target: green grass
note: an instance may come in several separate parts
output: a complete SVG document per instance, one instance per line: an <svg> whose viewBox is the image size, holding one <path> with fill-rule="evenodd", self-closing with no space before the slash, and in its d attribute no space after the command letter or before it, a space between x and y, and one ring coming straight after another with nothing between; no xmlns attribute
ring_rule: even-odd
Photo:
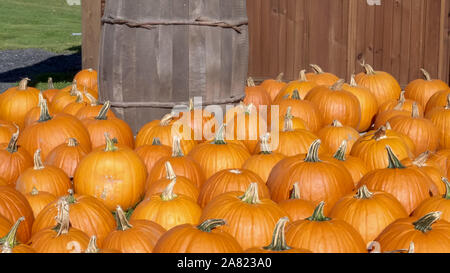
<svg viewBox="0 0 450 273"><path fill-rule="evenodd" d="M58 53L72 51L81 45L81 36L72 36L72 33L81 33L81 6L69 6L65 0L0 0L0 50L11 49L39 48Z"/></svg>

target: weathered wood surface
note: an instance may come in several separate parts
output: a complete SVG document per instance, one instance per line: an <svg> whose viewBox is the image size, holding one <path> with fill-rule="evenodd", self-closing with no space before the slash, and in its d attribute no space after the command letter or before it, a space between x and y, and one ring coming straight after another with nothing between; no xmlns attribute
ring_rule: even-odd
<svg viewBox="0 0 450 273"><path fill-rule="evenodd" d="M110 100L117 114L128 122L135 131L148 121L160 118L171 110L174 105L187 104L190 97L201 96L203 100L211 104L224 104L238 101L243 97L248 68L248 28L246 24L239 26L238 32L234 28L191 25L165 25L161 24L155 25L150 29L142 27L130 27L129 25L104 23L102 29L102 36L100 56L100 92L101 100ZM124 0L108 0L103 17L108 20L120 19L137 23L154 22L158 23L194 22L199 19L217 23L223 22L231 24L238 22L247 21L246 4L244 0Z"/></svg>
<svg viewBox="0 0 450 273"><path fill-rule="evenodd" d="M92 68L98 70L99 60L99 56L101 33L101 24L100 20L102 13L102 0L82 0L82 64L83 68Z"/></svg>

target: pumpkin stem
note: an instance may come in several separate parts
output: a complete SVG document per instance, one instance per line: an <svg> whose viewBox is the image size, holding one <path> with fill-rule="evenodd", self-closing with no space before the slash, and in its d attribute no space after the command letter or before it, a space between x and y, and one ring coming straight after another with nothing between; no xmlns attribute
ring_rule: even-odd
<svg viewBox="0 0 450 273"><path fill-rule="evenodd" d="M79 145L78 140L77 142L76 138L69 138L68 141L68 147L75 147Z"/></svg>
<svg viewBox="0 0 450 273"><path fill-rule="evenodd" d="M117 205L116 210L115 216L117 224L117 230L125 231L132 228L133 226L129 223L125 214L123 210L120 205Z"/></svg>
<svg viewBox="0 0 450 273"><path fill-rule="evenodd" d="M111 106L110 101L106 101L100 110L96 118L96 120L107 120L107 114Z"/></svg>
<svg viewBox="0 0 450 273"><path fill-rule="evenodd" d="M332 127L341 127L339 128L343 127L343 125L340 121L336 120L334 120L332 124Z"/></svg>
<svg viewBox="0 0 450 273"><path fill-rule="evenodd" d="M290 199L292 200L296 199L294 200L300 199L300 191L299 187L298 182L297 182L293 184L293 188L291 192Z"/></svg>
<svg viewBox="0 0 450 273"><path fill-rule="evenodd" d="M415 246L414 242L411 242L408 250L408 253L415 253Z"/></svg>
<svg viewBox="0 0 450 273"><path fill-rule="evenodd" d="M225 139L225 130L226 124L222 124L219 128L215 136L215 141L214 139L213 144L219 145L223 145L226 144Z"/></svg>
<svg viewBox="0 0 450 273"><path fill-rule="evenodd" d="M287 217L282 217L277 223L274 230L271 244L265 247L263 247L263 249L273 251L283 251L291 249L292 248L288 246L286 242L285 235L285 227L290 218Z"/></svg>
<svg viewBox="0 0 450 273"><path fill-rule="evenodd" d="M100 250L97 245L97 238L94 234L90 239L88 246L85 251L85 253L99 253Z"/></svg>
<svg viewBox="0 0 450 273"><path fill-rule="evenodd" d="M250 87L255 87L256 85L253 78L251 77L250 76L247 80L247 86Z"/></svg>
<svg viewBox="0 0 450 273"><path fill-rule="evenodd" d="M445 185L446 189L446 192L444 196L443 197L444 199L449 200L450 200L450 183L448 179L444 177L442 177L442 181Z"/></svg>
<svg viewBox="0 0 450 273"><path fill-rule="evenodd" d="M37 149L34 154L34 170L40 170L45 168L45 167L42 161L41 156L41 150L39 149Z"/></svg>
<svg viewBox="0 0 450 273"><path fill-rule="evenodd" d="M109 133L105 132L104 134L105 138L106 146L104 151L107 152L117 151L118 149L115 145L117 141L115 138L111 139L109 135Z"/></svg>
<svg viewBox="0 0 450 273"><path fill-rule="evenodd" d="M244 202L250 204L259 204L260 202L258 191L258 184L256 183L251 183L249 187L246 191L243 196L237 197L240 199Z"/></svg>
<svg viewBox="0 0 450 273"><path fill-rule="evenodd" d="M226 224L226 221L222 219L208 219L196 227L201 231L206 232L210 232L214 229L220 226L222 226Z"/></svg>
<svg viewBox="0 0 450 273"><path fill-rule="evenodd" d="M98 100L89 93L88 92L84 92L84 96L89 100L90 106L95 106L99 105L99 104Z"/></svg>
<svg viewBox="0 0 450 273"><path fill-rule="evenodd" d="M261 141L260 146L261 154L272 154L272 150L269 144L270 133L268 133L263 136L261 136Z"/></svg>
<svg viewBox="0 0 450 273"><path fill-rule="evenodd" d="M57 225L52 229L57 232L57 237L61 235L62 234L67 234L69 231L70 226L69 209L69 204L66 198L60 198L58 201L57 206L58 212L56 217L55 218Z"/></svg>
<svg viewBox="0 0 450 273"><path fill-rule="evenodd" d="M426 163L427 162L430 155L430 151L426 151L418 156L418 157L414 159L413 164L414 165L418 167L424 167Z"/></svg>
<svg viewBox="0 0 450 273"><path fill-rule="evenodd" d="M152 145L162 145L161 142L159 138L156 137L154 138L153 139Z"/></svg>
<svg viewBox="0 0 450 273"><path fill-rule="evenodd" d="M40 116L38 122L44 122L48 121L52 119L52 117L49 113L49 111L47 101L46 99L43 99L40 105L39 104L40 110Z"/></svg>
<svg viewBox="0 0 450 273"><path fill-rule="evenodd" d="M76 93L76 98L75 102L78 103L82 103L83 101L83 93L77 90Z"/></svg>
<svg viewBox="0 0 450 273"><path fill-rule="evenodd" d="M298 90L296 89L292 92L291 99L297 100L301 100L301 98Z"/></svg>
<svg viewBox="0 0 450 273"><path fill-rule="evenodd" d="M382 139L386 138L386 132L387 128L385 126L381 126L374 134L373 139L376 139L374 140L378 141Z"/></svg>
<svg viewBox="0 0 450 273"><path fill-rule="evenodd" d="M319 160L318 151L319 149L321 144L321 140L320 139L316 139L310 146L308 152L305 159L304 158L304 162L310 162L312 163L321 162L320 158Z"/></svg>
<svg viewBox="0 0 450 273"><path fill-rule="evenodd" d="M427 71L423 68L420 69L420 70L422 73L426 81L432 81L431 77L428 71Z"/></svg>
<svg viewBox="0 0 450 273"><path fill-rule="evenodd" d="M393 110L400 111L403 109L405 102L406 101L402 101L400 99L398 103L393 109Z"/></svg>
<svg viewBox="0 0 450 273"><path fill-rule="evenodd" d="M173 137L172 148L172 157L183 157L184 155L184 154L181 148L181 144L180 141L181 141L179 136L175 136Z"/></svg>
<svg viewBox="0 0 450 273"><path fill-rule="evenodd" d="M176 183L176 177L173 179L172 179L168 186L165 189L161 194L161 199L164 201L170 201L176 198L177 196L173 191L173 189Z"/></svg>
<svg viewBox="0 0 450 273"><path fill-rule="evenodd" d="M346 161L346 153L348 146L348 140L346 139L344 139L339 147L337 151L334 155L333 157L338 160L341 161Z"/></svg>
<svg viewBox="0 0 450 273"><path fill-rule="evenodd" d="M447 110L449 110L450 108L450 93L447 97L447 104L445 108Z"/></svg>
<svg viewBox="0 0 450 273"><path fill-rule="evenodd" d="M366 185L364 185L358 189L357 193L354 197L354 198L359 199L369 199L373 197L373 193L370 192Z"/></svg>
<svg viewBox="0 0 450 273"><path fill-rule="evenodd" d="M15 246L19 244L19 243L16 238L16 236L20 223L25 220L25 217L22 216L17 220L11 229L4 238L0 238L0 246L1 244L3 249L2 252L6 247L6 249L10 249L12 250Z"/></svg>
<svg viewBox="0 0 450 273"><path fill-rule="evenodd" d="M286 114L284 118L283 132L292 132L293 130L293 123L292 118L293 120L293 115L291 113L291 107L290 105L287 109Z"/></svg>
<svg viewBox="0 0 450 273"><path fill-rule="evenodd" d="M350 82L350 86L353 87L357 87L357 83L355 79L355 74L352 74L351 77Z"/></svg>
<svg viewBox="0 0 450 273"><path fill-rule="evenodd" d="M168 126L171 122L172 121L174 116L172 115L174 114L170 113L163 116L163 117L160 121L160 126Z"/></svg>
<svg viewBox="0 0 450 273"><path fill-rule="evenodd" d="M67 202L70 204L72 204L76 203L76 200L74 196L74 191L71 189L69 189L68 192L69 194L65 197Z"/></svg>
<svg viewBox="0 0 450 273"><path fill-rule="evenodd" d="M190 112L195 110L194 106L194 102L193 98L190 98L189 101L189 107L188 111Z"/></svg>
<svg viewBox="0 0 450 273"><path fill-rule="evenodd" d="M52 77L49 77L48 80L48 89L50 90L51 89L55 89Z"/></svg>
<svg viewBox="0 0 450 273"><path fill-rule="evenodd" d="M33 196L35 196L39 194L39 192L37 188L35 187L34 186L30 194Z"/></svg>
<svg viewBox="0 0 450 273"><path fill-rule="evenodd" d="M280 83L283 82L284 73L282 72L277 76L276 81Z"/></svg>
<svg viewBox="0 0 450 273"><path fill-rule="evenodd" d="M43 103L44 97L42 91L40 91L38 95L38 107L40 107Z"/></svg>
<svg viewBox="0 0 450 273"><path fill-rule="evenodd" d="M316 64L310 64L310 66L313 70L315 74L323 74L324 72L320 66Z"/></svg>
<svg viewBox="0 0 450 273"><path fill-rule="evenodd" d="M304 69L299 72L299 77L298 81L301 82L305 82L307 81L306 74L306 69L305 71Z"/></svg>
<svg viewBox="0 0 450 273"><path fill-rule="evenodd" d="M432 227L431 227L435 222L439 220L442 214L443 213L439 211L437 212L432 212L427 214L415 222L413 224L416 230L418 230L424 233L425 233L432 230Z"/></svg>
<svg viewBox="0 0 450 273"><path fill-rule="evenodd" d="M27 90L28 86L28 82L31 80L28 78L23 78L19 83L18 90L24 91Z"/></svg>
<svg viewBox="0 0 450 273"><path fill-rule="evenodd" d="M398 158L392 150L392 148L388 145L386 145L386 149L388 154L389 161L389 165L388 168L391 169L405 169L406 167L402 164Z"/></svg>
<svg viewBox="0 0 450 273"><path fill-rule="evenodd" d="M15 124L14 125L17 130L12 136L6 149L10 154L17 152L18 148L17 143L20 131L19 127Z"/></svg>
<svg viewBox="0 0 450 273"><path fill-rule="evenodd" d="M414 102L412 106L412 118L418 118L420 117L419 112L419 111L418 107L417 102Z"/></svg>
<svg viewBox="0 0 450 273"><path fill-rule="evenodd" d="M331 90L336 91L342 90L343 84L344 86L345 80L343 79L339 79L337 82L330 87Z"/></svg>
<svg viewBox="0 0 450 273"><path fill-rule="evenodd" d="M370 65L366 63L362 63L361 65L363 66L365 70L367 75L375 75L376 73L371 65Z"/></svg>
<svg viewBox="0 0 450 273"><path fill-rule="evenodd" d="M385 126L386 128L386 130L392 130L392 127L389 121L387 121Z"/></svg>
<svg viewBox="0 0 450 273"><path fill-rule="evenodd" d="M307 218L306 219L310 221L328 221L332 219L328 217L325 217L323 211L325 203L324 201L323 201L319 203L319 204L315 209L312 216Z"/></svg>
<svg viewBox="0 0 450 273"><path fill-rule="evenodd" d="M70 96L76 96L76 92L78 91L77 87L77 83L75 79L72 84L70 92Z"/></svg>
<svg viewBox="0 0 450 273"><path fill-rule="evenodd" d="M168 161L165 162L166 174L166 178L170 180L176 179L177 177L170 162Z"/></svg>

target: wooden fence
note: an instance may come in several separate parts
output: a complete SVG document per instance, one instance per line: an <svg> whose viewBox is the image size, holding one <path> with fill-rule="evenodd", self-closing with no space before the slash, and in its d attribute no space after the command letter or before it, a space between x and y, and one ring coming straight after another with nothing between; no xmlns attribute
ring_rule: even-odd
<svg viewBox="0 0 450 273"><path fill-rule="evenodd" d="M423 67L435 78L439 78L449 82L450 76L450 0L381 0L381 6L369 5L367 0L247 0L249 21L250 43L249 75L261 80L270 77L274 77L280 72L284 72L287 80L295 79L300 70L308 67L310 63L319 64L323 69L334 73L343 78L348 79L352 73L362 71L358 63L364 60L373 65L375 69L391 72L404 87L409 81L420 77L419 69ZM98 66L98 47L99 25L101 10L101 0L83 0L83 65L94 67Z"/></svg>

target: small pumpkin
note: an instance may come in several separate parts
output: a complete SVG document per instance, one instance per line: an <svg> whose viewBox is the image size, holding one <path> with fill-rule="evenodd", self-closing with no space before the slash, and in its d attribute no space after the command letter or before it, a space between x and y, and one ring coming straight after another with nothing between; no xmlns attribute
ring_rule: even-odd
<svg viewBox="0 0 450 273"><path fill-rule="evenodd" d="M378 129L382 126L386 125L391 119L400 116L405 117L409 117L411 116L411 112L404 110L401 109L403 104L401 102L400 104L391 110L379 113L376 117L373 127L375 128L373 129Z"/></svg>
<svg viewBox="0 0 450 273"><path fill-rule="evenodd" d="M284 97L288 97L292 96L293 90L297 90L301 99L304 99L310 90L317 86L315 82L307 80L305 72L307 71L305 70L301 70L298 79L287 84L278 94L273 100L273 104L277 105L280 101L282 101Z"/></svg>
<svg viewBox="0 0 450 273"><path fill-rule="evenodd" d="M36 218L41 211L49 204L52 203L57 200L56 196L48 192L43 191L39 191L35 188L33 188L33 190L25 195L25 196L31 207L32 208L34 217Z"/></svg>
<svg viewBox="0 0 450 273"><path fill-rule="evenodd" d="M268 93L270 97L272 102L273 102L281 90L285 89L287 85L285 82L283 82L284 73L280 73L277 77L276 79L268 79L263 81L260 86L262 88Z"/></svg>
<svg viewBox="0 0 450 273"><path fill-rule="evenodd" d="M305 219L310 216L313 212L315 208L314 203L310 201L302 199L299 187L299 182L293 184L293 190L292 188L290 199L281 201L278 204L282 210L283 210L289 215L289 219L293 221L301 220Z"/></svg>
<svg viewBox="0 0 450 273"><path fill-rule="evenodd" d="M405 96L410 99L417 101L421 106L425 108L430 98L439 91L449 89L449 86L444 82L438 79L432 79L429 73L425 69L421 68L420 70L422 73L425 79L418 79L411 82L406 86L405 91Z"/></svg>
<svg viewBox="0 0 450 273"><path fill-rule="evenodd" d="M86 97L89 102L84 106L79 109L74 115L74 116L80 120L86 119L89 118L95 118L103 107L104 105L99 103L97 99L93 97L90 93L86 92L84 92L84 96ZM113 111L109 108L106 114L107 119L108 118L116 118L116 116Z"/></svg>
<svg viewBox="0 0 450 273"><path fill-rule="evenodd" d="M292 122L292 129L295 130L308 130L308 128L306 122L300 118L292 116L292 107L289 106L286 111L286 113L285 115L280 117L278 130L280 128L284 128L285 125L288 120L291 120ZM272 132L275 128L271 128Z"/></svg>
<svg viewBox="0 0 450 273"><path fill-rule="evenodd" d="M393 99L386 102L379 107L379 114L393 110L402 111L406 111L412 114L413 110L413 105L416 104L420 118L424 116L424 107L417 102L413 100L405 98L405 91L402 91L398 100Z"/></svg>
<svg viewBox="0 0 450 273"><path fill-rule="evenodd" d="M436 93L430 98L427 104L425 109L425 113L426 115L436 108L441 108L446 106L448 102L448 100L447 99L450 94L450 87L449 89L443 90Z"/></svg>
<svg viewBox="0 0 450 273"><path fill-rule="evenodd" d="M67 142L56 147L49 153L44 163L45 165L52 166L59 168L65 172L69 176L72 180L74 175L77 167L80 162L89 152L83 149L83 147L79 145L78 141L74 138L69 138Z"/></svg>
<svg viewBox="0 0 450 273"><path fill-rule="evenodd" d="M450 149L450 93L447 98L447 105L442 108L435 108L425 116L435 125L439 132L439 149Z"/></svg>
<svg viewBox="0 0 450 273"><path fill-rule="evenodd" d="M74 116L80 109L87 106L88 104L82 99L84 98L83 94L79 91L77 91L76 94L77 97L75 101L65 106L61 112L64 113Z"/></svg>
<svg viewBox="0 0 450 273"><path fill-rule="evenodd" d="M243 101L245 105L253 104L255 107L257 112L261 111L260 110L260 106L265 106L269 108L267 110L268 114L270 111L270 107L272 100L270 95L266 92L264 88L260 86L256 86L255 82L254 82L253 78L249 77L247 81L247 86L245 89L245 97Z"/></svg>
<svg viewBox="0 0 450 273"><path fill-rule="evenodd" d="M48 80L48 85L47 89L42 92L46 100L51 103L53 98L60 90L55 88L52 77L49 77Z"/></svg>
<svg viewBox="0 0 450 273"><path fill-rule="evenodd" d="M81 91L82 90L86 92L90 92L92 96L96 96L95 92L93 90L89 89L85 91L83 87L78 85L76 81L73 81L72 85L71 85L66 88L61 89L52 99L50 106L50 109L53 114L57 114L62 112L65 107L79 99L78 95ZM83 97L83 101L87 103L88 103L88 99L85 97Z"/></svg>
<svg viewBox="0 0 450 273"><path fill-rule="evenodd" d="M352 156L350 155L346 155L348 147L348 140L343 140L342 144L341 144L336 152L333 157L335 159L349 172L351 176L355 186L357 185L360 180L364 175L368 173L368 169L365 163L357 157Z"/></svg>
<svg viewBox="0 0 450 273"><path fill-rule="evenodd" d="M317 84L318 85L328 86L328 87L333 85L340 79L335 75L333 74L328 72L324 72L321 67L316 64L310 64L311 69L312 67L313 73L307 73L306 76L307 80L311 81Z"/></svg>
<svg viewBox="0 0 450 273"><path fill-rule="evenodd" d="M331 125L329 125L321 129L317 132L317 136L321 139L322 145L326 146L328 151L336 151L340 146L344 140L347 140L347 146L346 155L348 155L353 145L360 137L360 135L357 130L352 127L343 125L339 120L334 120Z"/></svg>
<svg viewBox="0 0 450 273"><path fill-rule="evenodd" d="M16 222L8 233L7 235L2 238L0 238L0 247L1 253L36 253L36 251L31 247L25 244L22 244L17 241L16 237L18 229L19 226L21 222L25 220L25 218L24 217L20 217Z"/></svg>
<svg viewBox="0 0 450 273"><path fill-rule="evenodd" d="M450 183L448 179L442 176L442 183L446 189L443 195L434 196L427 199L422 202L414 211L412 215L417 216L424 215L431 212L438 211L442 212L441 217L444 221L450 222Z"/></svg>
<svg viewBox="0 0 450 273"><path fill-rule="evenodd" d="M144 145L139 147L134 150L143 161L146 166L149 175L151 171L158 160L164 157L170 157L172 153L172 148L169 146L161 144L160 140L158 138L154 138L153 143L150 145Z"/></svg>
<svg viewBox="0 0 450 273"><path fill-rule="evenodd" d="M97 71L91 68L90 68L79 71L75 76L74 79L77 83L78 84L86 87L92 89L96 89L98 84L98 75Z"/></svg>

